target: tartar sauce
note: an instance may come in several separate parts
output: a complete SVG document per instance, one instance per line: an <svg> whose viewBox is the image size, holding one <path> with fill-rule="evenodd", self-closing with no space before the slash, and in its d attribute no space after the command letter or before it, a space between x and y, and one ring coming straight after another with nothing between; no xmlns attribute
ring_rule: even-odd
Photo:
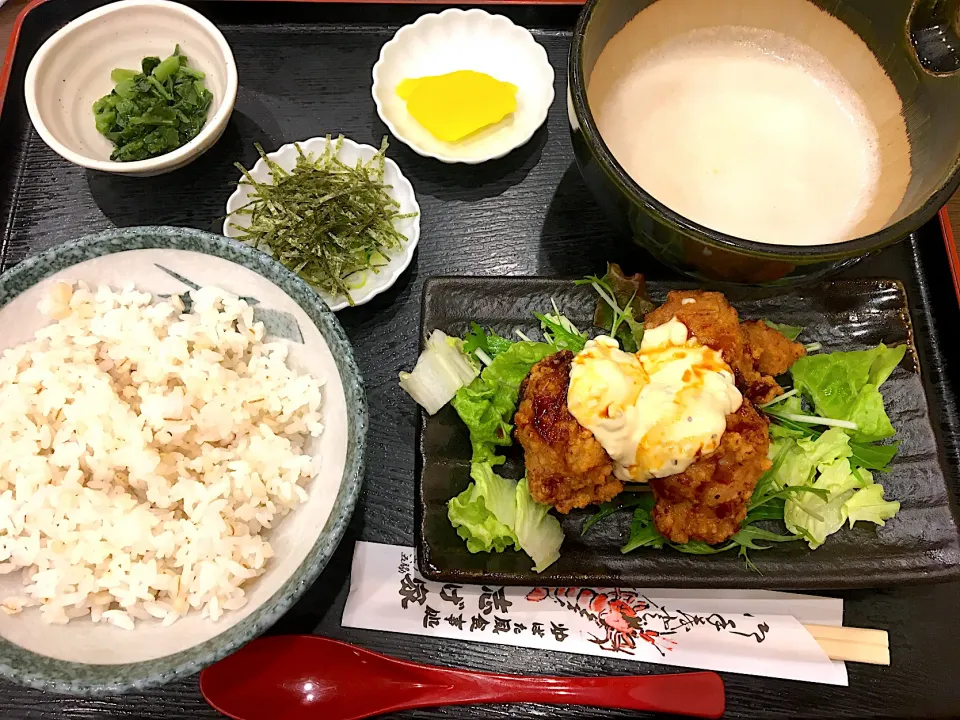
<svg viewBox="0 0 960 720"><path fill-rule="evenodd" d="M684 471L700 456L716 449L726 428L726 415L738 411L743 399L735 385L733 373L721 354L690 337L687 327L675 318L668 323L646 331L638 354L623 353L616 340L604 335L590 341L574 360L568 394L568 408L579 423L591 431L613 460L616 476L623 481L644 482Z"/></svg>

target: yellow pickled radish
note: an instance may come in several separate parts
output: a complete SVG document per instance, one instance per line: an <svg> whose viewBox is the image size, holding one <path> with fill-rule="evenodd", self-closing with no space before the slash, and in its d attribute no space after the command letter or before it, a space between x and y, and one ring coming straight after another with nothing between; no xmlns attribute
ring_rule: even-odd
<svg viewBox="0 0 960 720"><path fill-rule="evenodd" d="M424 128L441 141L455 143L481 130L498 123L517 110L516 94L519 88L511 83L500 81L484 73L468 70L462 70L442 75L407 79L398 84L395 92L406 101L408 111Z"/></svg>

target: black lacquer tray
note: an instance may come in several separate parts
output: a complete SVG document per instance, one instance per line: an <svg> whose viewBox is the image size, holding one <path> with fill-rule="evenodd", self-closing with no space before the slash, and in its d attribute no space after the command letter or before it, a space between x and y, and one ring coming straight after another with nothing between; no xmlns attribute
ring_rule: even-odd
<svg viewBox="0 0 960 720"><path fill-rule="evenodd" d="M368 391L370 426L365 488L345 540L319 580L271 633L318 633L418 661L507 672L592 675L664 672L669 669L632 662L345 629L340 624L355 540L414 545L418 413L397 385L397 371L411 368L418 354L422 291L426 278L438 275L576 277L602 270L607 259L645 270L659 282L678 281L613 232L590 197L573 162L565 106L567 51L578 8L522 3L489 7L532 29L557 71L557 98L547 124L528 145L500 161L466 169L425 160L395 141L389 152L413 184L423 211L422 236L415 262L396 286L366 306L338 313L356 350ZM42 42L62 25L100 3L95 0L48 0L25 15L8 67L9 85L0 116L0 268L10 266L32 253L103 227L166 223L219 231L224 206L237 175L232 162L253 163L255 141L270 149L294 140L340 131L358 142L377 143L386 132L370 99L371 70L381 47L400 26L445 6L433 4L240 2L225 0L190 3L220 26L235 51L241 81L236 111L222 140L203 158L173 175L145 180L114 178L70 166L45 147L29 124L22 94L27 64ZM725 674L729 718L943 718L960 716L960 623L956 619L960 582L834 594L844 598L846 625L890 629L892 668L850 665L849 689ZM929 349L933 337L947 350L960 322L947 251L939 225L931 223L911 240L859 265L844 276L900 279L906 290L922 373L940 378L925 393L936 413L955 414L958 361L947 351L940 358ZM201 698L195 678L161 688L115 698L64 698L0 683L0 717L12 720L218 718ZM531 705L426 711L402 714L403 718L626 718L625 713ZM942 464L957 453L957 438L941 433L936 438ZM960 486L955 466L945 478L955 499Z"/></svg>

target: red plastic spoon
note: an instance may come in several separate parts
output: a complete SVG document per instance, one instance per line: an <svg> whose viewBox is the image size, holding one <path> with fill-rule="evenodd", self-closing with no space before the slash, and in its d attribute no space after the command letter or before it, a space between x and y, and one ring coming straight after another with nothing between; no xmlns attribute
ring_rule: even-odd
<svg viewBox="0 0 960 720"><path fill-rule="evenodd" d="M725 700L723 681L717 674L709 672L631 677L566 678L508 676L442 668L398 660L330 639L312 636L281 636L256 639L233 655L202 671L199 685L206 700L218 711L236 720L354 720L408 709L451 705L522 702L590 706L658 712L705 718L720 718L724 714Z"/></svg>

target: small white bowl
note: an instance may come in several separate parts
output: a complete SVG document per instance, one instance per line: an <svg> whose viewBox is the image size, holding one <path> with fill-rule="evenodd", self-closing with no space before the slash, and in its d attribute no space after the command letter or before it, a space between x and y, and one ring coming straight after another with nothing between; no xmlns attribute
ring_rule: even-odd
<svg viewBox="0 0 960 720"><path fill-rule="evenodd" d="M392 187L389 194L400 204L400 214L416 213L415 217L397 221L395 228L408 239L400 249L393 252L389 263L375 272L366 270L351 295L355 306L362 305L393 286L410 264L420 237L420 209L412 186L393 160L386 158L384 165L384 183ZM302 142L286 144L266 156L285 170L293 170L298 156L297 143L305 154L317 157L327 148L327 138L317 137ZM240 238L239 228L249 227L250 215L231 215L250 201L250 186L242 182L228 199L223 234L231 238ZM372 146L360 144L344 138L337 158L346 164L353 165L359 160L367 163L379 151ZM256 181L270 183L272 175L264 161L260 158L249 172ZM332 295L316 290L334 312L351 306L346 298Z"/></svg>
<svg viewBox="0 0 960 720"><path fill-rule="evenodd" d="M392 134L422 156L435 158L446 163L477 164L504 156L514 149L527 143L545 120L555 96L554 85L555 74L544 49L525 28L520 27L504 16L494 15L478 9L449 9L437 14L428 14L398 31L394 38L384 45L373 71L372 93L379 115ZM501 123L458 143L443 142L432 135L409 114L405 101L396 94L396 87L403 79L446 74L459 70L472 70L488 74L499 80L513 83L518 87L516 112Z"/></svg>
<svg viewBox="0 0 960 720"><path fill-rule="evenodd" d="M238 85L237 67L230 48L220 31L206 18L186 6L163 0L123 0L86 13L64 27L46 41L31 61L25 78L25 97L30 118L44 142L65 159L79 166L112 173L146 177L166 173L184 166L208 150L222 135L234 106ZM95 101L112 91L111 71L116 68L139 69L142 58L153 55L163 58L171 54L178 43L191 66L206 73L205 84L214 96L204 128L192 141L170 153L143 161L123 162L110 161L113 144L97 131L92 107Z"/></svg>

